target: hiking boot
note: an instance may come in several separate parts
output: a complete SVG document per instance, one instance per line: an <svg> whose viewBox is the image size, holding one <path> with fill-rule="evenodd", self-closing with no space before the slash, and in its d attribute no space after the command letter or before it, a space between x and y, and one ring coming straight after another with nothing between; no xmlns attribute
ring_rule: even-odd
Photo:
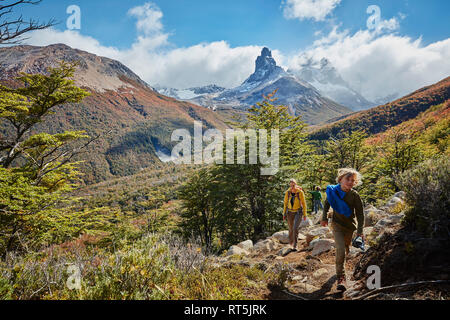
<svg viewBox="0 0 450 320"><path fill-rule="evenodd" d="M342 291L346 291L346 279L345 275L338 278L337 286L337 290Z"/></svg>

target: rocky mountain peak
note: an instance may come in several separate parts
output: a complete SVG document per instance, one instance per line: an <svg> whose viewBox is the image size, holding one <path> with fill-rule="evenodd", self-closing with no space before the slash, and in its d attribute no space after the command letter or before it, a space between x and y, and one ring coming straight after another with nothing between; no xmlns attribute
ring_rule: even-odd
<svg viewBox="0 0 450 320"><path fill-rule="evenodd" d="M261 52L261 55L257 57L255 71L257 71L260 69L267 69L272 67L276 67L276 63L273 57L272 56L271 51L266 47L264 47Z"/></svg>
<svg viewBox="0 0 450 320"><path fill-rule="evenodd" d="M285 71L281 67L277 66L276 62L272 55L271 51L266 47L264 47L261 52L261 55L257 57L255 64L255 72L243 83L259 82L265 80L271 76Z"/></svg>
<svg viewBox="0 0 450 320"><path fill-rule="evenodd" d="M331 63L327 58L322 58L320 61L320 69L334 69L334 67Z"/></svg>

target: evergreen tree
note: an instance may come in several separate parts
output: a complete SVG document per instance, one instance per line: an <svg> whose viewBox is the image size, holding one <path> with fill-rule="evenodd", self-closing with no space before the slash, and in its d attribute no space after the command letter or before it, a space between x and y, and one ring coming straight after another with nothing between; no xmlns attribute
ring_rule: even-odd
<svg viewBox="0 0 450 320"><path fill-rule="evenodd" d="M53 208L55 204L63 200L65 195L69 193L76 184L79 174L77 167L78 162L73 162L73 157L82 152L93 139L85 143L77 144L77 140L90 138L82 131L66 131L62 133L52 134L44 132L34 134L30 133L39 122L47 120L47 116L53 113L52 109L59 105L80 102L89 93L76 87L71 79L74 73L76 64L62 62L57 68L49 68L47 74L27 74L23 73L16 79L23 84L17 88L11 88L4 86L0 86L0 124L2 128L6 128L5 134L0 137L0 224L1 231L0 242L0 249L3 253L16 248L35 232L38 225L33 221L39 213L39 222L43 219L42 213Z"/></svg>

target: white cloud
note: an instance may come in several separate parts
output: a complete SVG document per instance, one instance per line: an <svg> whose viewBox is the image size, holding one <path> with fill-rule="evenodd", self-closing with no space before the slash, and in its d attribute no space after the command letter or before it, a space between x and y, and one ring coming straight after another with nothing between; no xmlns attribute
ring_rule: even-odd
<svg viewBox="0 0 450 320"><path fill-rule="evenodd" d="M108 47L102 46L98 40L89 36L82 35L77 31L67 30L63 31L59 31L52 28L31 32L26 36L29 38L24 41L25 44L39 46L45 46L57 43L63 43L75 48L99 55L110 57L117 57L120 52L119 50L113 47Z"/></svg>
<svg viewBox="0 0 450 320"><path fill-rule="evenodd" d="M163 14L159 8L151 2L132 8L128 11L128 15L137 18L136 26L138 36L130 48L122 50L112 47L104 46L97 40L91 37L83 35L76 31L61 31L50 29L35 31L25 43L42 46L57 43L63 43L72 47L117 60L123 63L150 85L158 85L180 88L205 85L213 83L225 87L233 87L238 85L246 79L254 70L254 63L262 48L261 46L244 46L232 48L226 41L219 41L208 43L203 43L183 48L175 48L168 40L169 34L165 32L161 21ZM273 52L275 58L282 59L281 53Z"/></svg>
<svg viewBox="0 0 450 320"><path fill-rule="evenodd" d="M161 21L163 14L161 10L154 4L149 2L143 5L132 8L128 11L128 15L133 16L137 18L137 22L136 24L138 31L144 32L144 34L149 35L153 33L161 33L163 29L163 25Z"/></svg>
<svg viewBox="0 0 450 320"><path fill-rule="evenodd" d="M254 62L262 49L257 46L251 46L231 48L227 42L223 41L199 44L185 48L178 48L166 51L162 53L155 53L144 50L135 50L130 52L130 56L126 58L128 65L134 70L139 70L138 74L151 84L158 84L178 88L184 88L209 84L213 83L221 86L230 87L238 85L253 72ZM142 68L142 61L146 61L148 68ZM133 55L137 55L137 59L134 58Z"/></svg>
<svg viewBox="0 0 450 320"><path fill-rule="evenodd" d="M328 58L347 82L354 88L359 91L369 100L374 100L391 95L403 96L424 86L432 84L450 75L450 38L442 41L424 45L421 38L413 39L407 36L401 36L392 31L398 29L398 20L393 19L380 21L380 26L372 31L368 30L361 30L352 34L347 30L339 31L339 27L334 27L329 34L318 40L309 48L290 58L286 65L292 69L299 69L302 63L309 57L318 60L324 57Z"/></svg>
<svg viewBox="0 0 450 320"><path fill-rule="evenodd" d="M329 15L334 9L342 0L286 0L285 6L283 10L284 16L289 19L297 19L301 20L308 19L313 19L317 21L323 21L327 15Z"/></svg>

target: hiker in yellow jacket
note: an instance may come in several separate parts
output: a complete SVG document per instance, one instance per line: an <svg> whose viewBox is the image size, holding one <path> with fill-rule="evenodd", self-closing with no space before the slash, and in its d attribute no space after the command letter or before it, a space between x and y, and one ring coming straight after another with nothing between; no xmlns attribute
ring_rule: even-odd
<svg viewBox="0 0 450 320"><path fill-rule="evenodd" d="M288 224L289 228L289 236L290 244L293 248L293 250L297 250L298 232L302 215L304 220L306 219L306 215L307 209L304 192L301 187L297 185L296 179L291 179L289 183L290 187L285 194L284 201L283 220L287 219Z"/></svg>

